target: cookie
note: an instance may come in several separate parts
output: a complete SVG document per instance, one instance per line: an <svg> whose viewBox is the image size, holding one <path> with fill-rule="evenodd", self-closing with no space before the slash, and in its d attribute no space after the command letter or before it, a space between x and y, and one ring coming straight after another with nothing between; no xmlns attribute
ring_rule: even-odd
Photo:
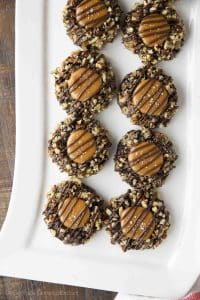
<svg viewBox="0 0 200 300"><path fill-rule="evenodd" d="M48 152L53 161L57 164L62 172L67 172L69 176L74 176L78 178L88 177L97 173L101 170L104 164L109 158L109 150L111 143L108 137L107 131L101 126L99 122L93 119L88 119L87 121L82 119L68 118L59 124L57 128L50 138L48 145Z"/></svg>
<svg viewBox="0 0 200 300"><path fill-rule="evenodd" d="M167 237L167 233L170 226L169 221L169 213L165 207L164 202L160 200L156 192L152 190L147 191L141 190L137 191L129 189L127 193L111 200L106 210L107 217L106 222L106 231L111 235L111 243L120 245L123 251L132 250L153 249L160 245L163 240Z"/></svg>
<svg viewBox="0 0 200 300"><path fill-rule="evenodd" d="M68 35L72 40L75 44L85 49L89 49L93 48L100 49L102 48L104 44L112 42L116 36L120 28L120 24L121 10L116 0L69 0L66 5L63 12L63 21Z"/></svg>
<svg viewBox="0 0 200 300"><path fill-rule="evenodd" d="M126 15L122 30L123 32L123 43L129 50L139 55L144 65L150 63L155 65L158 61L169 60L173 59L184 43L185 35L185 27L173 4L173 1L147 0L142 4L138 4Z"/></svg>
<svg viewBox="0 0 200 300"><path fill-rule="evenodd" d="M114 160L115 162L115 171L119 172L123 180L125 181L137 190L142 188L147 190L153 188L160 187L163 183L166 178L174 167L174 162L176 161L177 157L172 144L167 136L162 133L158 132L154 132L144 128L141 130L133 130L127 133L121 140L118 145Z"/></svg>
<svg viewBox="0 0 200 300"><path fill-rule="evenodd" d="M57 99L62 107L67 113L78 116L91 116L105 109L112 100L116 93L116 86L114 73L111 64L106 59L104 55L96 52L97 51L75 51L53 72L55 79L55 91Z"/></svg>
<svg viewBox="0 0 200 300"><path fill-rule="evenodd" d="M52 187L50 191L47 195L48 202L45 209L43 213L44 217L44 220L52 234L66 244L70 244L75 245L84 244L96 231L100 230L102 226L103 204L103 200L98 196L94 190L78 181L64 181L59 184Z"/></svg>
<svg viewBox="0 0 200 300"><path fill-rule="evenodd" d="M134 72L129 73L123 80L120 86L118 97L118 103L123 113L129 118L130 118L132 123L138 125L150 128L166 127L169 122L176 112L178 108L177 101L178 103L178 98L177 91L172 78L166 75L163 70L158 68L154 66L146 66L141 68Z"/></svg>

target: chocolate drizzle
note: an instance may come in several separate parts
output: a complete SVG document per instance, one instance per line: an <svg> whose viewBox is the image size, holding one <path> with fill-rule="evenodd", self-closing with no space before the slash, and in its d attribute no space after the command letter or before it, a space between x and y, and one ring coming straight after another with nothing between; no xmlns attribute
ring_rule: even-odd
<svg viewBox="0 0 200 300"><path fill-rule="evenodd" d="M160 153L158 149L153 148L153 149L146 154L143 154L142 156L137 159L137 158L131 162L130 163L131 166L135 166L141 162L141 161L146 160L149 158L151 158L151 160L153 159L154 161L154 157L158 155L160 155ZM148 166L148 162L145 166L145 164L140 168L137 170L139 171L143 169L147 164Z"/></svg>
<svg viewBox="0 0 200 300"><path fill-rule="evenodd" d="M140 243L149 238L152 234L155 227L155 224L153 214L147 209L137 206L133 207L130 207L124 210L121 215L121 226L123 235L128 238L136 240Z"/></svg>
<svg viewBox="0 0 200 300"><path fill-rule="evenodd" d="M83 129L73 131L69 138L67 144L67 151L70 158L74 161L81 164L82 163L86 162L88 160L93 156L96 151L96 142L94 136L89 132Z"/></svg>
<svg viewBox="0 0 200 300"><path fill-rule="evenodd" d="M167 38L170 31L170 27L167 21L164 16L156 13L147 16L142 20L140 25L139 28L139 34L143 41L147 46L151 47L162 44Z"/></svg>
<svg viewBox="0 0 200 300"><path fill-rule="evenodd" d="M136 249L140 249L142 246L144 240L148 238L145 238L146 234L147 231L148 233L149 232L153 231L155 227L155 222L153 218L151 222L148 226L147 225L146 232L145 231L143 233L140 237L137 245Z"/></svg>
<svg viewBox="0 0 200 300"><path fill-rule="evenodd" d="M104 8L104 4L99 2L95 3L91 3L94 1L89 1L91 0L83 2L82 1L81 5L77 6L80 8L84 3L85 6L86 2L91 2L87 7L80 12L76 14L77 18L78 22L79 21L86 17L87 16L88 16L94 13L95 11L95 13L102 9L103 6Z"/></svg>
<svg viewBox="0 0 200 300"><path fill-rule="evenodd" d="M165 110L168 104L168 99L169 95L165 87L160 81L153 79L147 79L141 81L136 88L135 91L133 95L133 101L135 108L135 110L139 109L142 113L157 116L161 115Z"/></svg>
<svg viewBox="0 0 200 300"><path fill-rule="evenodd" d="M96 143L94 143L94 139L92 136L91 138L82 143L81 146L82 147L86 145L86 144L90 144L91 141L93 141L92 145ZM79 145L75 148L70 152L69 151L69 155L73 154L74 152L78 152L77 151L80 147ZM83 151L85 151L90 148L87 148ZM79 155L75 157L79 157L80 154L77 154ZM90 145L89 147L91 147Z"/></svg>
<svg viewBox="0 0 200 300"><path fill-rule="evenodd" d="M102 25L106 20L108 16L108 11L106 6L103 0L84 0L77 6L76 13L76 17L77 21L81 26L86 27L91 27L93 28Z"/></svg>
<svg viewBox="0 0 200 300"><path fill-rule="evenodd" d="M124 221L126 222L122 225L125 227L126 227L131 220L134 215L137 208L138 207L134 207L134 209L130 208L126 209L121 218L121 222Z"/></svg>
<svg viewBox="0 0 200 300"><path fill-rule="evenodd" d="M90 69L83 69L81 70L83 71L79 70L80 74L80 78L79 76L71 85L69 83L69 89L70 93L71 93L77 89L78 89L78 88L81 84L85 83L85 81L93 75L93 71Z"/></svg>
<svg viewBox="0 0 200 300"><path fill-rule="evenodd" d="M128 236L129 232L131 234L131 238L134 239L134 237L137 233L137 231L141 225L143 221L144 221L147 216L149 212L146 210L141 210L140 214L135 224L133 223L130 227L126 233ZM146 231L145 229L144 233Z"/></svg>
<svg viewBox="0 0 200 300"><path fill-rule="evenodd" d="M129 164L133 171L142 176L152 176L156 174L160 169L162 167L163 161L163 156L160 150L155 144L147 142L141 142L141 143L132 148L128 156L128 158Z"/></svg>
<svg viewBox="0 0 200 300"><path fill-rule="evenodd" d="M143 94L141 98L138 102L136 107L139 109L141 109L145 104L147 101L146 96L151 89L154 85L155 80L154 82L154 80L150 81L152 80L146 80L148 81L147 84L144 85L146 89L144 90L142 87L139 89L142 93ZM136 90L133 96L134 96L134 98L140 93ZM151 96L153 97L156 95L154 94Z"/></svg>
<svg viewBox="0 0 200 300"><path fill-rule="evenodd" d="M102 85L102 81L100 75L97 73L92 69L89 69L83 67L79 69L72 73L70 78L68 81L69 91L73 99L81 101L85 101L96 95L99 91Z"/></svg>
<svg viewBox="0 0 200 300"><path fill-rule="evenodd" d="M89 210L84 201L76 197L67 198L61 205L59 208L58 214L63 225L67 227L67 228L74 229L82 228L87 222L89 218L90 214Z"/></svg>
<svg viewBox="0 0 200 300"><path fill-rule="evenodd" d="M87 133L87 131L83 130L78 130L77 132L76 130L76 135L72 140L71 142L71 139L68 143L68 148L72 147L73 145L77 143L79 139L83 138Z"/></svg>

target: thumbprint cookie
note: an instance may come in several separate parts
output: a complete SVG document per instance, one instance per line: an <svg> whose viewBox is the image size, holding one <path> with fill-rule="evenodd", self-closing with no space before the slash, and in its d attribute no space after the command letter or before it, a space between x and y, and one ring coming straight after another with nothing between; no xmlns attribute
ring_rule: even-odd
<svg viewBox="0 0 200 300"><path fill-rule="evenodd" d="M126 15L122 30L123 32L123 42L126 48L139 55L143 63L148 64L148 63L155 64L159 61L173 59L184 43L185 35L185 27L173 4L173 1L147 0L142 4L138 4Z"/></svg>
<svg viewBox="0 0 200 300"><path fill-rule="evenodd" d="M44 217L44 220L52 234L66 244L78 245L86 242L96 231L100 230L102 226L103 204L103 200L98 196L94 190L78 181L65 181L53 186L47 195L48 202L45 209L43 213Z"/></svg>
<svg viewBox="0 0 200 300"><path fill-rule="evenodd" d="M57 128L52 135L49 141L48 146L48 152L53 161L57 164L62 172L67 172L69 176L73 176L79 178L87 177L95 174L99 172L102 168L104 164L109 158L109 150L111 143L108 137L108 133L101 125L97 120L91 119L85 121L81 119L68 118L59 124Z"/></svg>
<svg viewBox="0 0 200 300"><path fill-rule="evenodd" d="M136 189L143 188L147 190L151 188L154 188L162 186L163 182L170 172L174 167L174 162L176 161L177 157L172 144L168 137L162 133L150 131L149 129L144 128L141 130L133 130L127 133L120 141L118 145L114 160L115 162L115 171L119 172L123 180L129 184Z"/></svg>
<svg viewBox="0 0 200 300"><path fill-rule="evenodd" d="M166 75L163 70L158 68L154 66L146 66L139 69L134 72L128 74L123 80L120 86L118 97L118 102L121 109L124 114L129 118L130 118L132 123L138 125L150 128L163 127L167 126L168 122L169 122L176 112L178 107L177 102L178 100L177 91L172 78Z"/></svg>
<svg viewBox="0 0 200 300"><path fill-rule="evenodd" d="M165 207L164 202L160 200L156 192L152 190L148 191L141 190L137 191L129 189L127 193L111 200L106 210L107 217L106 222L106 231L111 235L111 244L119 244L124 252L131 249L136 250L153 249L160 245L163 240L167 237L167 233L170 226L169 221L169 213Z"/></svg>
<svg viewBox="0 0 200 300"><path fill-rule="evenodd" d="M75 51L53 72L55 79L55 91L57 99L62 107L67 113L75 115L90 116L95 114L105 109L112 100L116 93L116 89L115 76L111 64L106 59L104 55L96 52L97 51Z"/></svg>
<svg viewBox="0 0 200 300"><path fill-rule="evenodd" d="M74 43L84 49L89 48L94 48L98 49L102 48L104 44L108 43L113 41L118 32L120 28L120 24L121 10L118 4L118 0L69 0L65 6L63 13L63 20L67 33Z"/></svg>

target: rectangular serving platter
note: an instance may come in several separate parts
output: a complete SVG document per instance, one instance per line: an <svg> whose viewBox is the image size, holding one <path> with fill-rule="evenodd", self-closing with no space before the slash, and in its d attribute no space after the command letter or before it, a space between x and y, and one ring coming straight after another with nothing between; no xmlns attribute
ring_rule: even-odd
<svg viewBox="0 0 200 300"><path fill-rule="evenodd" d="M200 206L199 188L200 152L199 130L200 126L200 97L199 78L200 60L199 56L200 46L200 4L198 0L187 0L177 1L178 10L186 23L187 31L187 42L175 60L160 64L166 72L174 78L179 94L179 111L167 128L163 130L173 141L179 156L176 168L159 191L162 198L171 212L171 228L167 240L156 250L122 252L118 246L111 245L108 236L104 230L95 235L86 245L77 247L67 246L51 236L44 223L41 214L46 202L46 193L51 186L67 178L65 174L61 174L56 166L52 164L47 154L47 138L59 121L63 120L66 116L54 98L54 82L50 73L76 48L66 35L61 19L61 13L66 0L17 0L16 5L16 124L17 130L15 171L12 195L7 216L0 234L0 275L9 276L102 289L157 298L177 299L188 291L200 272L200 220L199 216ZM99 174L84 181L98 192L106 201L127 191L129 186L121 181L120 176L114 172L113 156L119 139L129 130L135 127L122 115L115 99L109 107L97 117L111 133L113 145L110 160ZM112 63L119 83L126 74L141 66L138 57L124 48L119 35L113 43L105 47L102 51ZM129 11L134 1L125 0L120 3L125 11Z"/></svg>

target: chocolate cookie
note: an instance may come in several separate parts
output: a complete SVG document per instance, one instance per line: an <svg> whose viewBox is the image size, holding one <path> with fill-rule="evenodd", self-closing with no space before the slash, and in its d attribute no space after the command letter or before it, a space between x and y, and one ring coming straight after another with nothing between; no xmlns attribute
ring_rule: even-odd
<svg viewBox="0 0 200 300"><path fill-rule="evenodd" d="M146 191L142 190L136 191L132 190L128 190L128 192L120 197L111 199L111 200L106 210L107 217L106 224L106 231L108 231L111 237L111 243L114 244L118 243L124 251L133 249L137 250L144 249L155 249L167 236L167 232L170 226L169 221L169 213L166 209L163 201L159 199L157 194L154 190Z"/></svg>
<svg viewBox="0 0 200 300"><path fill-rule="evenodd" d="M143 63L147 64L148 63L155 64L159 61L173 59L184 43L185 33L185 29L184 24L173 5L173 1L147 0L142 4L137 4L132 11L127 14L123 26L123 43L128 49L139 55Z"/></svg>
<svg viewBox="0 0 200 300"><path fill-rule="evenodd" d="M118 98L118 102L122 111L127 117L131 118L132 123L138 125L144 126L150 128L165 127L174 115L178 109L177 102L178 98L176 88L173 81L171 77L167 76L162 70L154 66L146 66L141 68L134 72L128 74L123 80L120 87Z"/></svg>
<svg viewBox="0 0 200 300"><path fill-rule="evenodd" d="M100 230L102 226L103 201L96 193L96 192L87 186L77 181L64 181L59 184L52 187L50 191L47 195L48 201L45 211L43 213L45 222L53 235L58 238L62 241L67 244L77 245L85 243L92 235L96 231Z"/></svg>
<svg viewBox="0 0 200 300"><path fill-rule="evenodd" d="M57 99L65 111L71 114L76 115L91 116L105 109L112 100L116 93L116 88L114 72L113 72L111 64L107 62L105 56L94 51L75 51L62 64L61 66L54 71L55 83L55 90Z"/></svg>
<svg viewBox="0 0 200 300"><path fill-rule="evenodd" d="M71 176L74 176L80 178L87 177L95 174L99 172L102 168L104 164L109 158L109 150L111 143L109 140L107 131L101 126L99 122L93 119L85 120L81 119L69 118L59 124L56 130L52 135L49 141L48 148L48 152L53 161L58 165L61 171L66 172Z"/></svg>
<svg viewBox="0 0 200 300"><path fill-rule="evenodd" d="M170 172L174 167L174 162L176 161L177 157L172 144L166 135L159 132L154 132L144 128L141 130L133 130L127 133L121 140L118 145L116 154L114 159L115 163L115 171L119 172L123 180L128 183L137 190L143 188L147 190L153 188L162 186L163 182Z"/></svg>
<svg viewBox="0 0 200 300"><path fill-rule="evenodd" d="M95 48L100 49L105 44L113 41L119 30L120 26L120 22L121 10L116 0L69 0L66 5L63 12L63 21L66 28L67 33L74 43L84 49L89 48Z"/></svg>

